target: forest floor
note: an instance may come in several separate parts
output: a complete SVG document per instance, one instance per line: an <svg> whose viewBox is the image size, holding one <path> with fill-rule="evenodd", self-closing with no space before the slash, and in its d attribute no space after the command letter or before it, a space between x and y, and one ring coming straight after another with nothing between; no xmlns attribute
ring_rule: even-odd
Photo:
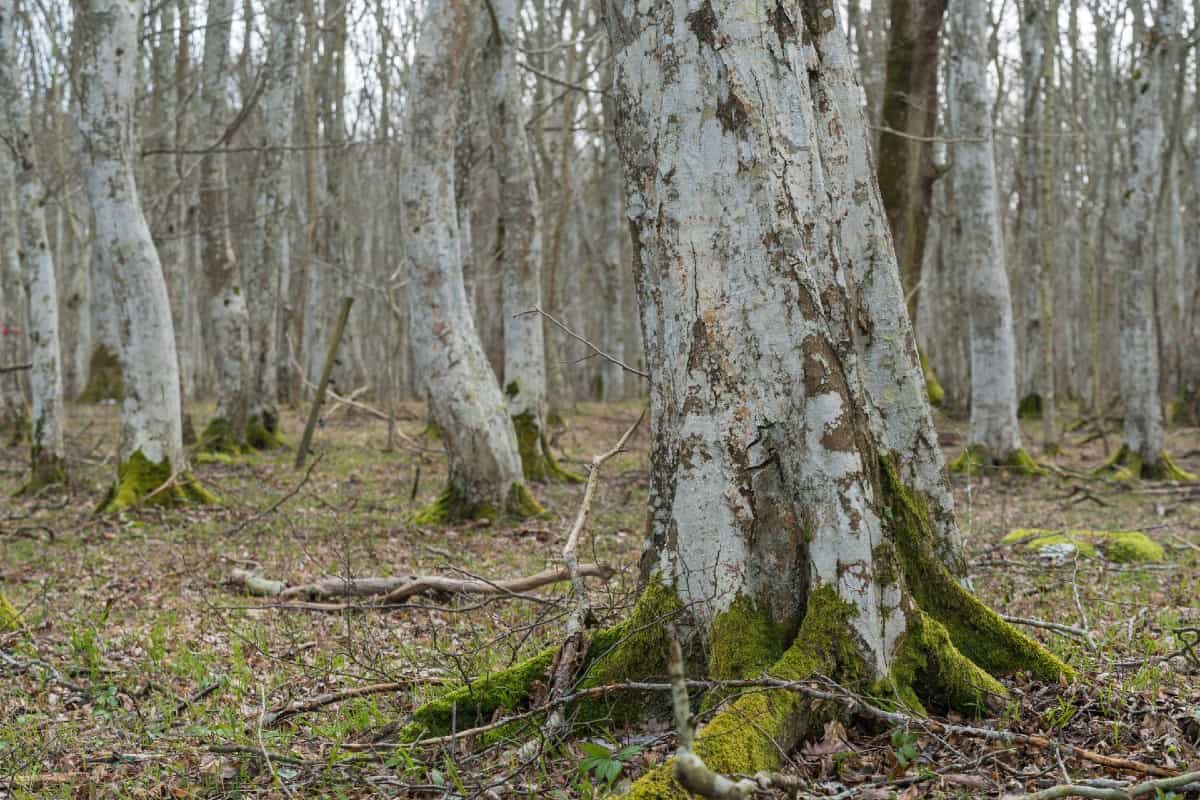
<svg viewBox="0 0 1200 800"><path fill-rule="evenodd" d="M263 576L296 584L319 578L427 574L494 579L525 576L556 564L583 490L579 484L535 486L548 517L514 524L413 527L411 514L441 490L445 466L436 440L422 437L423 411L407 406L398 426L404 437L387 453L385 422L341 408L328 411L314 443L319 460L309 473L292 469L292 451L196 466L196 476L224 499L218 508L148 509L105 518L92 514L115 470L116 408L111 406L71 407L69 492L27 500L7 500L19 484L27 457L24 448L0 449L0 587L22 614L25 627L0 636L0 798L128 798L599 797L671 754L675 745L669 721L593 730L523 769L514 768L512 746L483 747L472 739L408 751L380 744L422 699L562 640L568 585L549 586L518 597L420 596L396 608L331 611L280 605L229 582L234 568L257 568ZM1120 441L1114 422L1105 437L1086 442L1087 431L1066 435L1057 475L1032 479L997 473L953 478L978 594L1002 613L1088 630L1093 640L1036 627L1024 628L1078 668L1084 679L1069 688L1009 679L1010 702L995 716L967 724L1034 734L1169 772L1200 768L1200 656L1191 649L1200 632L1200 495L1166 484L1117 484L1087 476ZM941 736L922 723L894 729L831 722L823 737L792 754L788 770L809 779L806 796L874 800L892 797L1018 795L1070 780L1137 781L1146 778L1043 745L1003 744L968 735ZM612 564L614 578L589 581L601 624L620 618L632 603L647 500L647 432L644 426L602 473L582 559ZM1059 549L1057 556L1000 540L1017 528L1141 530L1165 549L1162 563L1120 564ZM580 472L639 416L637 405L583 405L555 441L568 467ZM383 683L401 686L323 706L270 725L273 710L329 692ZM1175 429L1168 442L1182 467L1200 472L1200 429ZM948 456L955 456L964 423L938 420ZM298 442L302 418L288 413L283 431Z"/></svg>

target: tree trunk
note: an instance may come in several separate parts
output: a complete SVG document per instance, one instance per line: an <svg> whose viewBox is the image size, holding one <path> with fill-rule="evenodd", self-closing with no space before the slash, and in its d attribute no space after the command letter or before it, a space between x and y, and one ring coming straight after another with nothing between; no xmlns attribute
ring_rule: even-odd
<svg viewBox="0 0 1200 800"><path fill-rule="evenodd" d="M1162 412L1159 390L1159 364L1153 288L1157 253L1154 219L1163 184L1164 121L1159 104L1161 84L1169 68L1170 40L1178 35L1181 13L1177 0L1161 0L1154 26L1146 31L1141 68L1133 72L1134 105L1129 156L1129 182L1121 197L1122 212L1118 228L1125 255L1122 268L1119 316L1120 386L1125 409L1123 446L1105 466L1115 469L1118 476L1191 480L1195 477L1178 468L1165 451Z"/></svg>
<svg viewBox="0 0 1200 800"><path fill-rule="evenodd" d="M46 230L44 205L45 193L37 168L28 104L19 76L15 49L17 16L14 0L0 0L0 99L7 110L5 119L0 123L0 136L12 151L17 172L19 251L26 301L30 361L31 413L30 426L31 478L22 488L23 492L34 493L45 487L66 482L66 468L63 435L64 422L63 387L59 333L57 289L54 266Z"/></svg>
<svg viewBox="0 0 1200 800"><path fill-rule="evenodd" d="M455 149L458 120L458 94L464 79L466 53L472 46L472 12L465 0L433 0L429 5L413 61L407 114L406 169L400 189L403 200L406 250L409 272L410 337L417 368L430 400L431 414L443 437L449 460L449 485L436 502L417 516L418 523L510 513L524 515L541 511L524 485L516 438L500 388L483 352L469 309L462 277L462 256L455 204Z"/></svg>
<svg viewBox="0 0 1200 800"><path fill-rule="evenodd" d="M13 165L6 153L0 156L0 306L3 310L0 320L0 365L15 365L24 363L24 349L21 345L24 334L24 303L19 302L20 292L20 271L18 234L15 223L16 196ZM26 435L27 421L21 371L0 374L0 443L15 445Z"/></svg>
<svg viewBox="0 0 1200 800"><path fill-rule="evenodd" d="M1040 238L1039 146L1043 127L1042 122L1043 63L1044 53L1039 0L1019 0L1023 112L1017 178L1019 200L1016 229L1016 246L1018 261L1014 271L1019 275L1021 328L1020 393L1019 413L1024 417L1040 417L1042 410L1042 377L1045 373L1043 362L1045 332L1042 328L1041 305L1042 268Z"/></svg>
<svg viewBox="0 0 1200 800"><path fill-rule="evenodd" d="M970 427L966 451L953 468L1007 465L1028 471L1037 469L1022 448L1017 415L1015 346L1011 303L1000 220L991 115L992 96L988 86L986 41L987 7L984 0L961 0L953 10L953 40L950 97L950 128L954 139L952 177L954 188L957 235L969 288L971 383Z"/></svg>
<svg viewBox="0 0 1200 800"><path fill-rule="evenodd" d="M981 704L980 688L1000 686L986 674L1028 668L1050 680L1069 670L1003 622L962 588L945 561L960 569L956 531L935 532L933 521L954 525L898 271L871 165L858 84L832 2L781 4L752 20L734 0L646 7L630 0L609 15L617 68L618 139L624 159L652 391L651 548L643 559L648 581L674 594L685 609L713 677L745 677L762 671L793 680L828 673L865 686L884 682L909 701L954 706ZM747 773L773 766L807 728L799 700L780 694L740 698L702 732L698 752L717 771ZM638 781L631 797L657 797L669 778L661 768Z"/></svg>
<svg viewBox="0 0 1200 800"><path fill-rule="evenodd" d="M256 263L248 272L247 290L256 312L252 317L250 343L251 351L247 443L258 449L268 449L280 446L278 401L279 393L278 345L280 336L280 304L285 301L280 289L288 283L284 276L290 269L291 250L288 217L291 201L291 180L287 147L291 139L295 86L297 75L297 12L295 0L275 0L269 11L268 48L264 68L262 158L256 202L256 218L260 221L256 237Z"/></svg>
<svg viewBox="0 0 1200 800"><path fill-rule="evenodd" d="M233 10L231 0L208 0L202 74L200 127L203 133L201 140L206 148L217 148L202 156L199 167L199 217L203 267L207 283L208 317L212 332L217 380L217 407L201 438L204 451L236 455L245 449L247 418L248 368L247 313L240 272L229 235L229 205L223 135L229 120L225 105L226 83L229 78L229 48Z"/></svg>
<svg viewBox="0 0 1200 800"><path fill-rule="evenodd" d="M605 159L601 162L603 198L599 215L601 223L594 228L602 232L602 292L604 308L601 349L619 361L625 361L623 300L624 296L623 279L627 266L622 256L622 242L626 228L622 196L624 191L621 180L621 168L615 142L605 141ZM626 397L626 375L623 367L607 360L600 366L602 385L601 399L605 402L618 402ZM611 102L604 105L606 119L612 120Z"/></svg>
<svg viewBox="0 0 1200 800"><path fill-rule="evenodd" d="M178 367L170 308L162 271L140 203L133 172L135 147L131 126L137 53L137 26L142 3L117 0L91 0L79 22L87 27L79 118L86 151L85 184L95 220L95 267L112 281L125 390L121 418L117 481L100 508L114 511L136 505L153 492L152 502L207 501L213 499L187 476L180 411Z"/></svg>

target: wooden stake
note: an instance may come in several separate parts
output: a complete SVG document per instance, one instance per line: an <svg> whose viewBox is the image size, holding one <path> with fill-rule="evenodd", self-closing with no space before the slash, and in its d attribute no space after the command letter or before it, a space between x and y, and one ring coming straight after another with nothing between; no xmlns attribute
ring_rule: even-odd
<svg viewBox="0 0 1200 800"><path fill-rule="evenodd" d="M304 432L297 452L294 466L297 470L303 466L315 429L331 375L340 341L344 332L354 297L344 297L323 367Z"/></svg>

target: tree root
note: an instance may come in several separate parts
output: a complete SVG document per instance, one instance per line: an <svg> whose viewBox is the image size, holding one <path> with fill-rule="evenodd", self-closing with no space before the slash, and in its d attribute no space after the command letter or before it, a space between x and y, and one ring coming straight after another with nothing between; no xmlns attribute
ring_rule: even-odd
<svg viewBox="0 0 1200 800"><path fill-rule="evenodd" d="M1130 481L1140 479L1171 481L1186 483L1197 482L1198 476L1186 471L1179 467L1166 450L1160 451L1156 463L1146 463L1140 455L1131 451L1127 445L1122 445L1120 449L1092 474L1099 476L1105 476L1117 481Z"/></svg>

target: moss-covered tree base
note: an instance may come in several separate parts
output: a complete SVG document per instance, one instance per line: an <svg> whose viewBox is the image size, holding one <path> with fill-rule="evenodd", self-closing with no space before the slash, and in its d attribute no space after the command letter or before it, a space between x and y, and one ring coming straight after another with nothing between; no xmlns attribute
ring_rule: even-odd
<svg viewBox="0 0 1200 800"><path fill-rule="evenodd" d="M1040 394L1033 393L1026 396L1019 401L1018 408L1018 417L1021 419L1041 419L1043 407L1043 402Z"/></svg>
<svg viewBox="0 0 1200 800"><path fill-rule="evenodd" d="M201 460L235 461L241 457L251 454L254 450L248 444L245 439L238 435L230 421L220 417L214 417L209 422L199 440L196 451Z"/></svg>
<svg viewBox="0 0 1200 800"><path fill-rule="evenodd" d="M1138 454L1130 450L1125 444L1099 468L1093 474L1119 481L1129 481L1138 479L1172 481L1186 483L1197 482L1197 476L1180 468L1165 450L1161 451L1154 463L1148 463Z"/></svg>
<svg viewBox="0 0 1200 800"><path fill-rule="evenodd" d="M522 464L523 474L526 481L540 483L552 480L571 483L583 482L584 477L561 468L551 451L545 436L533 415L528 413L517 415L512 418Z"/></svg>
<svg viewBox="0 0 1200 800"><path fill-rule="evenodd" d="M65 459L51 457L44 454L34 453L32 461L30 479L17 490L16 496L35 496L48 489L65 485L67 481L67 472Z"/></svg>
<svg viewBox="0 0 1200 800"><path fill-rule="evenodd" d="M89 361L88 382L77 399L82 403L95 403L121 400L123 396L123 374L119 359L107 346L101 345L94 350Z"/></svg>
<svg viewBox="0 0 1200 800"><path fill-rule="evenodd" d="M246 431L246 443L249 447L259 451L265 451L283 449L288 449L289 445L279 432L279 421L278 414L268 411L252 414L248 421Z"/></svg>
<svg viewBox="0 0 1200 800"><path fill-rule="evenodd" d="M156 506L197 505L218 504L218 498L198 484L188 471L175 474L169 461L153 462L146 458L139 449L118 467L118 480L110 489L97 509L97 513L108 513L127 510L143 505Z"/></svg>
<svg viewBox="0 0 1200 800"><path fill-rule="evenodd" d="M1017 449L1002 457L993 456L987 448L980 445L969 445L947 468L954 473L978 473L986 469L1002 469L1014 474L1030 477L1044 476L1047 472L1023 449Z"/></svg>
<svg viewBox="0 0 1200 800"><path fill-rule="evenodd" d="M545 510L536 499L524 483L516 483L511 487L503 503L484 501L468 496L452 484L448 486L433 502L416 513L412 519L413 525L433 525L467 520L496 519L503 516L520 520L545 514Z"/></svg>

